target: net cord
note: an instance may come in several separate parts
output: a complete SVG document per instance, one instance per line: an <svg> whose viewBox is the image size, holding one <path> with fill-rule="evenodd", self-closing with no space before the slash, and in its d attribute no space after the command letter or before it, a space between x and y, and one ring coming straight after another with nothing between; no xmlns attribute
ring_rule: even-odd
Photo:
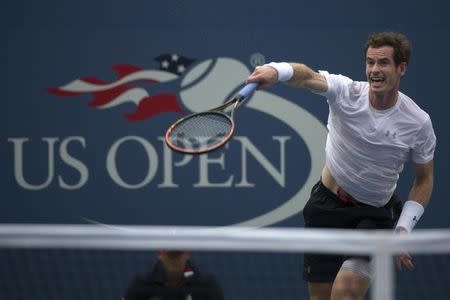
<svg viewBox="0 0 450 300"><path fill-rule="evenodd" d="M0 247L39 248L87 248L110 249L177 249L208 250L283 252L305 252L312 251L324 253L373 254L382 252L390 255L406 251L413 253L435 253L450 252L450 229L418 229L407 235L395 235L389 230L354 231L342 230L291 228L257 228L231 227L198 227L176 226L152 226L106 225L86 224L78 225L56 224L49 225L35 224L0 224Z"/></svg>

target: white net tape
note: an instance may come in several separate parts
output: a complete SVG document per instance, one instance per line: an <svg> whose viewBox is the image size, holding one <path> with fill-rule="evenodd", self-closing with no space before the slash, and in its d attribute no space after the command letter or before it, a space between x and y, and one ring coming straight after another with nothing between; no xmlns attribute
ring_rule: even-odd
<svg viewBox="0 0 450 300"><path fill-rule="evenodd" d="M393 299L393 269L392 258L396 253L406 252L414 254L450 253L450 229L434 230L416 230L410 234L404 235L395 235L390 231L365 231L277 228L207 227L151 226L72 225L2 224L0 228L0 248L48 248L134 250L161 249L179 249L224 251L307 252L362 254L373 256L374 278L372 293L372 299L381 299L386 300Z"/></svg>

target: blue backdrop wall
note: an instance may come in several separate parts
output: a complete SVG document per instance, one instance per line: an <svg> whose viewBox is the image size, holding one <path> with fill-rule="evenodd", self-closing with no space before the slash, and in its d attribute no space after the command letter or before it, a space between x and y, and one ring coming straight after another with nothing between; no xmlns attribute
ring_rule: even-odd
<svg viewBox="0 0 450 300"><path fill-rule="evenodd" d="M3 60L1 78L3 113L1 120L0 172L2 188L0 223L86 223L88 219L108 224L302 226L301 212L311 186L318 178L322 166L328 109L325 98L280 84L256 93L236 114L238 129L236 135L226 148L200 157L186 157L168 150L163 144L163 135L168 125L184 114L205 109L222 102L235 92L255 66L272 61L302 61L314 69L344 74L357 80L364 80L364 42L370 33L378 31L401 31L409 37L414 48L408 72L402 80L401 89L431 115L438 141L435 157L435 187L432 199L418 228L441 228L450 226L446 213L450 208L448 200L449 144L447 129L448 96L445 90L449 78L450 24L446 14L450 6L446 1L337 1L302 2L298 1L172 1L44 1L17 1L2 4L0 21L3 41L0 51ZM407 165L399 182L397 193L405 200L412 181L411 165Z"/></svg>

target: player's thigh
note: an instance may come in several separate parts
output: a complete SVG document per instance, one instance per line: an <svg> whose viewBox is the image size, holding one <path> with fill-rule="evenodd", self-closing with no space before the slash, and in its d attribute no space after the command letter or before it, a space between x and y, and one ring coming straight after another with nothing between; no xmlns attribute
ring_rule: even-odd
<svg viewBox="0 0 450 300"><path fill-rule="evenodd" d="M331 300L350 299L363 299L369 287L370 282L368 278L356 272L346 269L341 269L338 273L333 284L331 294Z"/></svg>
<svg viewBox="0 0 450 300"><path fill-rule="evenodd" d="M332 282L328 283L321 283L309 282L308 285L310 300L329 300L331 296L331 292L333 283Z"/></svg>

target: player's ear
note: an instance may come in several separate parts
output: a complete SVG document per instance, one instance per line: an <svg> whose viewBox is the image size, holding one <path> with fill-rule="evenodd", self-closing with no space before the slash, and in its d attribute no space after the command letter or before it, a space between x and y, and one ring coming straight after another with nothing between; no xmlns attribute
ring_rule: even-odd
<svg viewBox="0 0 450 300"><path fill-rule="evenodd" d="M405 62L403 62L399 64L399 67L401 76L404 76L407 70L407 63Z"/></svg>

